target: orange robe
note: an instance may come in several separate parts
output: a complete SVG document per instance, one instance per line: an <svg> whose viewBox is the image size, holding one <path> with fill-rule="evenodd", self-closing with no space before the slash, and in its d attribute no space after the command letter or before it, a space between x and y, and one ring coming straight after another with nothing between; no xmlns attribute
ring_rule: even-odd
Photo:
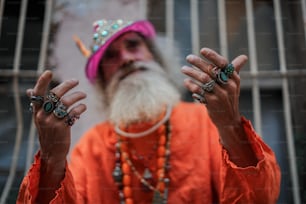
<svg viewBox="0 0 306 204"><path fill-rule="evenodd" d="M220 145L218 132L208 115L203 105L182 102L174 108L170 120L172 132L170 163L171 167L169 173L170 182L169 189L168 204L181 204L190 203L194 204L223 203L276 203L279 194L280 182L280 171L273 152L254 131L250 122L242 117L242 122L249 141L258 160L257 165L243 168L238 166L231 162L226 150ZM72 152L70 164L66 166L65 176L51 203L87 203L94 204L101 203L112 204L119 203L118 189L113 180L112 174L115 164L115 144L117 138L113 127L110 123L106 122L97 125L88 131L81 139ZM17 203L33 203L38 191L40 172L40 163L39 154L37 154L33 165L24 179L21 185ZM139 181L136 176L132 177L133 197L134 203L152 203L152 192L144 192ZM141 172L145 168L139 165L135 167ZM146 136L138 139L143 141ZM144 145L144 151L148 146Z"/></svg>

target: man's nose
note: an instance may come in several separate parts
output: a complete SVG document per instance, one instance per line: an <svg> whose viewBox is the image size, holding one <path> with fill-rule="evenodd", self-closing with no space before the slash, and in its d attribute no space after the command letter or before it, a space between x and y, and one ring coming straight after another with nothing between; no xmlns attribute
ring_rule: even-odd
<svg viewBox="0 0 306 204"><path fill-rule="evenodd" d="M122 66L124 66L134 63L136 60L136 55L126 50L122 50L121 53Z"/></svg>

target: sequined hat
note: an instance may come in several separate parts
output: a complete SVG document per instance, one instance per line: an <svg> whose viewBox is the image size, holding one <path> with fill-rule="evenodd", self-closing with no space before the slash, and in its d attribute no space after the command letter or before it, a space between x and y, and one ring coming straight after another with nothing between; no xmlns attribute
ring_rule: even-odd
<svg viewBox="0 0 306 204"><path fill-rule="evenodd" d="M137 32L144 36L145 38L152 39L154 38L156 34L155 30L153 26L149 21L145 20L135 21L136 22L130 21L125 21L120 19L118 20L99 20L94 22L93 27L94 25L93 43L91 47L91 52L88 58L86 69L86 75L90 82L94 82L97 76L99 67L99 63L105 52L108 46L116 39L123 34L127 32L131 32L132 31Z"/></svg>

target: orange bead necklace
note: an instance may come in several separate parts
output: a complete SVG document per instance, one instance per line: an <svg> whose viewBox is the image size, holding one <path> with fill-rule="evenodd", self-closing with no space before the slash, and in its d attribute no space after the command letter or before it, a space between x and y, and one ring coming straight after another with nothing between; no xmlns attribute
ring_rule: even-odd
<svg viewBox="0 0 306 204"><path fill-rule="evenodd" d="M168 188L170 180L167 176L168 176L169 167L170 149L171 129L169 119L163 126L162 130L163 134L160 134L156 155L157 155L157 166L156 175L158 180L156 186L154 186L150 183L149 179L151 172L146 168L143 175L141 175L131 160L127 145L127 138L122 136L118 135L118 140L116 144L116 162L115 167L113 171L113 176L114 180L118 186L119 190L120 203L127 204L133 204L134 202L132 196L131 179L133 173L141 183L148 189L154 192L152 202L153 204L157 204L161 203L166 204L168 196Z"/></svg>

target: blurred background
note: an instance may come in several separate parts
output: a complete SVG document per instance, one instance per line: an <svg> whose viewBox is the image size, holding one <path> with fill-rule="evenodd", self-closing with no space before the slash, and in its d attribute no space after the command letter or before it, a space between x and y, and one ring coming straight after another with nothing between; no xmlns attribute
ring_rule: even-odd
<svg viewBox="0 0 306 204"><path fill-rule="evenodd" d="M55 71L54 85L67 78L77 78L81 81L79 89L88 93L93 91L84 75L85 58L79 53L72 39L74 34L80 37L86 46L92 41L92 21L103 18L115 19L122 18L131 20L145 18L150 20L156 27L159 34L177 42L181 63L185 63L185 56L190 53L198 54L201 47L211 47L231 60L240 53L250 56L248 63L241 72L241 90L240 107L242 114L252 121L256 130L275 152L282 171L281 193L277 203L306 203L306 48L306 4L304 0L163 0L0 0L0 197L0 203L15 203L20 183L31 163L38 146L36 133L29 110L29 100L25 93L26 89L34 86L36 78L47 68ZM88 112L74 125L72 146L77 142L87 128L104 119L103 111L97 111L100 105L94 94L89 94L86 103L90 104ZM190 92L182 92L184 100L191 101Z"/></svg>

